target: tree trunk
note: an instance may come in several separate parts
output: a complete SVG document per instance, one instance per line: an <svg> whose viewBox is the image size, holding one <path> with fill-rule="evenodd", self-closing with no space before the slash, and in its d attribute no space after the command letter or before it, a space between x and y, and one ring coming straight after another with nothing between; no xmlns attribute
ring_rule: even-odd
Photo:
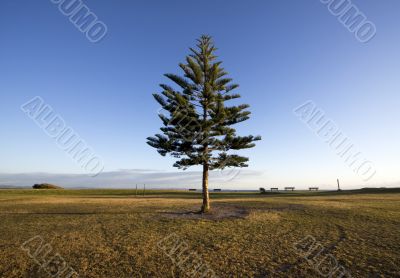
<svg viewBox="0 0 400 278"><path fill-rule="evenodd" d="M209 167L207 163L204 163L203 165L203 169L202 188L203 202L201 210L202 213L206 213L209 212L210 208L210 203L209 196L208 185Z"/></svg>

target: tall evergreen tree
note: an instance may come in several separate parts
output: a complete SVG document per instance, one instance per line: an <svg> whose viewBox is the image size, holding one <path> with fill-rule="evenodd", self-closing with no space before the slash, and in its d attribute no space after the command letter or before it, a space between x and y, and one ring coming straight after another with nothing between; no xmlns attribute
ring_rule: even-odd
<svg viewBox="0 0 400 278"><path fill-rule="evenodd" d="M236 136L236 130L231 126L249 119L250 112L246 110L250 106L246 104L235 106L226 106L225 102L239 98L240 94L232 93L239 85L231 83L232 79L228 78L227 74L221 66L221 62L216 60L215 54L216 49L210 36L203 35L197 42L197 48L190 48L191 54L186 57L186 63L178 64L184 73L184 77L173 74L164 74L178 86L179 90L161 83L162 93L153 95L165 112L159 114L163 124L161 128L162 134L157 134L153 137L147 137L147 143L156 149L163 156L169 154L178 159L173 166L183 169L196 165L203 165L202 186L203 204L201 209L202 213L210 211L210 205L208 187L209 170L220 169L227 167L247 167L248 158L231 153L231 151L254 147L254 141L260 140L261 136Z"/></svg>

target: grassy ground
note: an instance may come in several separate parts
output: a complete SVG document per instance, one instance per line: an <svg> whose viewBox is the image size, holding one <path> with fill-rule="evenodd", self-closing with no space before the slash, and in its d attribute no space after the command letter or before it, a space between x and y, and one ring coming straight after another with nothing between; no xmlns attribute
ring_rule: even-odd
<svg viewBox="0 0 400 278"><path fill-rule="evenodd" d="M145 196L135 196L135 190L0 190L0 277L52 277L45 271L51 269L51 263L46 266L46 262L57 253L82 277L184 277L194 269L194 257L203 269L208 269L219 277L321 277L332 269L323 266L339 264L351 277L400 277L400 193L369 192L317 193L260 194L252 193L212 193L214 211L211 215L203 216L193 213L201 204L199 193L172 191L147 191ZM33 241L21 248L22 243L38 235L52 249L47 257L43 255L45 249L35 255L34 251L39 250ZM299 244L314 241L314 252L306 253L310 246ZM338 268L332 277L340 277ZM177 251L173 249L177 244L181 244ZM179 264L184 257L188 260Z"/></svg>

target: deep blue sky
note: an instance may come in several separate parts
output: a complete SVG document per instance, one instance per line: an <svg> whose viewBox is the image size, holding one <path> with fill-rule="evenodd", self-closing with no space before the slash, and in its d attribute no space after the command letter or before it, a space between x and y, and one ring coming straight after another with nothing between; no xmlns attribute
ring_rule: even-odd
<svg viewBox="0 0 400 278"><path fill-rule="evenodd" d="M252 188L287 185L333 187L338 176L344 186L387 186L399 184L400 56L400 2L395 0L369 0L352 2L377 26L377 34L369 43L360 43L318 0L230 1L83 1L108 27L107 37L97 43L91 43L50 0L33 1L1 0L0 5L0 123L1 127L0 170L0 184L30 185L35 182L52 181L67 185L128 186L137 182L146 182L153 186L199 186L198 173L186 174L172 167L173 159L162 157L145 143L145 138L157 132L160 124L157 114L158 106L150 94L159 91L158 83L168 82L163 73L179 73L178 63L183 61L188 49L202 33L212 35L218 48L218 54L233 79L239 84L243 102L251 105L252 119L237 127L240 134L260 134L263 138L256 148L242 152L250 157L250 167L242 171L232 180L215 176L212 185L224 188ZM105 161L105 174L89 179L75 180L68 174L84 174L83 170L69 157L30 119L20 110L19 106L35 96L41 96ZM332 119L366 157L374 163L378 173L366 184L321 139L293 114L292 109L311 99Z"/></svg>

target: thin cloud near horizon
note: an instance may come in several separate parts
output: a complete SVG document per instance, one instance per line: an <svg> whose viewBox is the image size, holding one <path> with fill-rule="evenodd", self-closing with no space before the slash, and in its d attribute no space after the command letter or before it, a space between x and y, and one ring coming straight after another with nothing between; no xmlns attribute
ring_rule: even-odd
<svg viewBox="0 0 400 278"><path fill-rule="evenodd" d="M117 170L102 172L99 176L93 177L86 174L62 173L35 172L31 173L0 173L0 187L10 186L23 187L30 187L34 184L39 183L52 183L67 188L113 188L130 189L135 188L135 185L141 186L145 183L147 188L165 188L178 189L197 188L201 188L201 171L185 171L177 172L152 169L121 169ZM210 188L258 190L261 187L276 187L273 182L261 182L255 181L249 182L249 178L263 180L264 171L260 171L245 169L241 169L236 172L231 172L229 169L225 171L212 171L210 175ZM370 184L369 187L400 187L400 181L388 183ZM330 184L319 184L320 189L334 189L335 187ZM341 189L352 189L365 187L365 185L354 185L350 186L346 186ZM293 185L298 189L307 189L306 185Z"/></svg>
<svg viewBox="0 0 400 278"><path fill-rule="evenodd" d="M201 187L201 171L185 171L179 172L163 171L152 169L119 169L121 170L103 172L95 178L85 174L49 173L44 172L28 173L0 173L0 186L31 186L36 183L52 183L67 188L73 188L80 187L89 188L91 187L96 188L134 188L136 184L140 185L145 184L150 187L157 188L162 188L171 187L176 188ZM226 172L222 171L215 171L210 174L210 185L225 188L232 188L237 187L237 183L244 177L253 176L261 176L263 172L252 170L241 170L234 176L227 170Z"/></svg>

